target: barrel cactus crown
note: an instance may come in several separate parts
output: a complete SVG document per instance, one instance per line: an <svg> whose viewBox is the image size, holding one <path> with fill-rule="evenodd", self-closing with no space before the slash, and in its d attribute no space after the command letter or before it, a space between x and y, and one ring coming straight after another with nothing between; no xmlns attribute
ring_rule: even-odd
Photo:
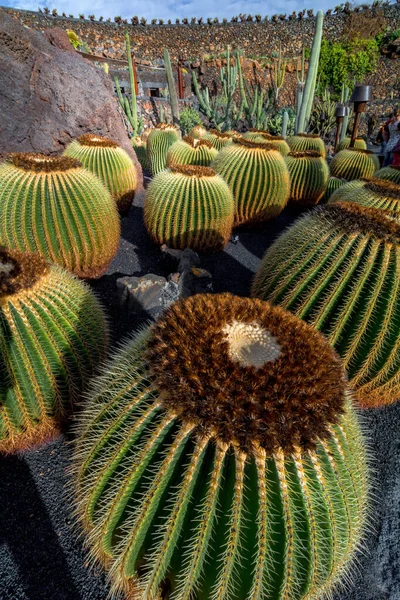
<svg viewBox="0 0 400 600"><path fill-rule="evenodd" d="M222 133L217 130L213 129L203 135L202 139L209 141L215 149L216 148L219 152L223 148L227 146L232 144L233 138L231 134L226 133Z"/></svg>
<svg viewBox="0 0 400 600"><path fill-rule="evenodd" d="M334 193L329 202L351 202L365 206L392 212L397 214L400 213L400 186L390 181L375 178L367 182L363 181L356 187L345 189L345 186Z"/></svg>
<svg viewBox="0 0 400 600"><path fill-rule="evenodd" d="M325 145L322 139L316 134L297 133L299 134L287 137L287 142L292 152L296 151L300 152L309 150L318 152L321 156L326 157L326 150Z"/></svg>
<svg viewBox="0 0 400 600"><path fill-rule="evenodd" d="M254 281L252 295L282 306L308 322L325 335L341 356L360 405L366 408L391 403L400 398L400 349L398 337L398 309L400 298L400 226L393 217L380 210L349 203L337 203L321 207L301 218L281 236L268 250Z"/></svg>
<svg viewBox="0 0 400 600"><path fill-rule="evenodd" d="M336 154L330 164L330 172L332 176L345 179L349 181L363 178L370 179L379 168L379 159L372 151L353 148L347 148L349 149L342 150Z"/></svg>
<svg viewBox="0 0 400 600"><path fill-rule="evenodd" d="M129 342L108 366L107 373L93 385L86 411L81 418L74 462L78 513L87 533L91 555L108 569L112 595L123 591L125 598L138 600L191 599L252 600L256 598L320 598L347 571L364 527L368 492L368 479L363 441L353 412L340 362L321 334L284 311L260 301L229 296L200 294L172 306L157 324Z"/></svg>
<svg viewBox="0 0 400 600"><path fill-rule="evenodd" d="M204 126L200 125L195 125L191 130L189 134L192 137L196 139L200 139L201 138L207 133L207 129Z"/></svg>
<svg viewBox="0 0 400 600"><path fill-rule="evenodd" d="M308 207L318 204L325 192L329 177L329 169L326 160L317 152L309 150L300 152L290 152L285 158L290 178L290 201L295 205Z"/></svg>
<svg viewBox="0 0 400 600"><path fill-rule="evenodd" d="M276 136L263 132L265 133L259 133L257 137L253 138L252 142L253 141L258 142L265 142L272 145L276 147L283 156L286 156L291 150L288 144L285 139L281 136L276 135Z"/></svg>
<svg viewBox="0 0 400 600"><path fill-rule="evenodd" d="M144 206L144 219L146 227L153 241L159 245L166 244L172 248L183 249L187 247L199 251L206 251L213 252L222 250L228 241L232 230L234 214L234 204L231 192L226 182L210 168L191 165L175 165L156 176L147 189Z"/></svg>
<svg viewBox="0 0 400 600"><path fill-rule="evenodd" d="M209 166L212 161L216 158L218 151L210 142L204 139L196 139L189 136L185 136L182 141L177 141L169 148L167 156L167 165L168 167L174 164L184 164L204 166Z"/></svg>
<svg viewBox="0 0 400 600"><path fill-rule="evenodd" d="M107 333L102 309L88 287L58 266L51 266L37 254L23 253L1 247L0 252L0 365L0 383L1 387L0 410L0 453L10 453L36 445L54 436L58 431L60 421L77 399L100 361L105 358L107 346Z"/></svg>
<svg viewBox="0 0 400 600"><path fill-rule="evenodd" d="M366 150L367 148L367 144L363 137L359 137L355 139L355 141L354 148L358 149L362 149ZM351 139L347 137L346 137L338 144L337 151L340 151L346 149L350 147Z"/></svg>
<svg viewBox="0 0 400 600"><path fill-rule="evenodd" d="M232 191L235 203L235 225L259 223L277 216L283 209L287 203L289 197L290 185L289 174L283 157L273 145L252 142L243 138L233 140L233 144L220 151L212 166L227 182Z"/></svg>
<svg viewBox="0 0 400 600"><path fill-rule="evenodd" d="M133 162L125 150L120 147L117 143L107 138L91 134L85 134L73 141L64 151L64 155L69 156L80 161L85 168L99 177L108 189L116 203L119 210L122 212L126 211L132 203L138 183L138 178L135 166Z"/></svg>
<svg viewBox="0 0 400 600"><path fill-rule="evenodd" d="M391 181L396 184L400 185L400 167L391 165L392 166L384 167L377 171L374 175L373 179L377 178Z"/></svg>
<svg viewBox="0 0 400 600"><path fill-rule="evenodd" d="M166 168L166 163L168 150L174 143L180 139L179 130L173 125L164 123L160 123L149 134L147 141L147 163L153 177Z"/></svg>
<svg viewBox="0 0 400 600"><path fill-rule="evenodd" d="M83 168L80 162L70 157L55 157L29 153L12 153L0 166L0 203L2 208L0 216L0 242L8 247L30 252L37 252L50 261L59 264L80 277L87 278L94 278L102 275L116 253L119 244L120 226L119 217L116 205L109 192L97 176Z"/></svg>
<svg viewBox="0 0 400 600"><path fill-rule="evenodd" d="M260 136L265 135L269 135L268 131L254 128L251 128L243 134L243 137L251 141L256 141Z"/></svg>
<svg viewBox="0 0 400 600"><path fill-rule="evenodd" d="M328 180L326 189L323 197L321 201L321 203L323 203L329 200L334 192L338 189L345 185L346 185L347 181L344 179L333 177L329 177Z"/></svg>

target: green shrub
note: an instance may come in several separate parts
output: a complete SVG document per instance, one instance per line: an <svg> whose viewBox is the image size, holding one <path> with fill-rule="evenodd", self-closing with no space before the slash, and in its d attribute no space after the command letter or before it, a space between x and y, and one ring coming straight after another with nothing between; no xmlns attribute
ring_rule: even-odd
<svg viewBox="0 0 400 600"><path fill-rule="evenodd" d="M185 107L180 114L180 125L183 135L188 135L192 128L197 125L201 125L202 123L200 114L197 110L192 107Z"/></svg>

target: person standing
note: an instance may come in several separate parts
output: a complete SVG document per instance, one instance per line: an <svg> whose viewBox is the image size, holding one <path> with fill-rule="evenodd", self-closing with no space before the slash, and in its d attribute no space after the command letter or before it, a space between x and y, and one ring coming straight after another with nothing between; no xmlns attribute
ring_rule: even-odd
<svg viewBox="0 0 400 600"><path fill-rule="evenodd" d="M398 107L394 112L392 121L388 124L389 132L390 136L386 146L385 155L384 166L388 166L392 163L393 157L392 153L393 149L397 144L400 140L400 127L399 129L400 121L400 110Z"/></svg>

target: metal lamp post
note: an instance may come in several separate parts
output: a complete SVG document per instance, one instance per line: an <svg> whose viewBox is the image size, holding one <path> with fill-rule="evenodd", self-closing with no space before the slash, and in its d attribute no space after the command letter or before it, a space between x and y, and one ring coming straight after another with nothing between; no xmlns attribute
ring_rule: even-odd
<svg viewBox="0 0 400 600"><path fill-rule="evenodd" d="M336 106L335 112L336 122L337 127L336 132L334 151L336 152L339 141L342 125L344 118L346 115L346 106L343 104L338 103Z"/></svg>
<svg viewBox="0 0 400 600"><path fill-rule="evenodd" d="M372 86L368 85L357 85L354 89L351 97L349 101L354 103L354 107L355 119L350 143L350 147L354 149L355 141L357 136L361 113L365 112L367 102L371 101L372 97Z"/></svg>

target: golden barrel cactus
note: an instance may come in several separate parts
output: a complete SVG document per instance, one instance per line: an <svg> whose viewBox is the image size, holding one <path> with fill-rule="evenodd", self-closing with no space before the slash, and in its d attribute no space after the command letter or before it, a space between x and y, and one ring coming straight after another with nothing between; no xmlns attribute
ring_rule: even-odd
<svg viewBox="0 0 400 600"><path fill-rule="evenodd" d="M387 180L375 179L375 178L367 182L363 181L359 185L351 187L344 186L334 193L329 202L350 202L373 208L380 209L394 213L400 213L400 186Z"/></svg>
<svg viewBox="0 0 400 600"><path fill-rule="evenodd" d="M347 148L349 149L342 150L335 155L330 164L330 172L332 176L345 179L349 181L360 179L371 179L375 173L379 168L379 160L376 154L371 151L354 148Z"/></svg>
<svg viewBox="0 0 400 600"><path fill-rule="evenodd" d="M200 138L209 141L212 145L215 148L219 151L226 146L231 145L233 140L233 136L228 133L222 133L216 130L212 129L207 132Z"/></svg>
<svg viewBox="0 0 400 600"><path fill-rule="evenodd" d="M387 180L400 185L400 167L391 165L391 166L381 168L374 174L373 179L378 178Z"/></svg>
<svg viewBox="0 0 400 600"><path fill-rule="evenodd" d="M350 147L351 138L346 137L338 143L337 151L340 151L346 149ZM366 150L367 148L367 144L364 139L365 138L359 137L357 139L356 137L354 148Z"/></svg>
<svg viewBox="0 0 400 600"><path fill-rule="evenodd" d="M169 149L167 155L167 167L176 164L184 164L204 166L209 166L212 161L216 158L218 151L210 142L204 139L196 139L186 135L182 140L175 142Z"/></svg>
<svg viewBox="0 0 400 600"><path fill-rule="evenodd" d="M151 131L147 139L146 151L147 153L147 163L152 176L156 175L166 168L167 154L169 149L174 143L180 139L180 133L177 127L173 125L164 123L160 123L153 129Z"/></svg>
<svg viewBox="0 0 400 600"><path fill-rule="evenodd" d="M299 133L295 135L289 136L286 140L292 152L314 151L319 153L321 156L326 157L326 150L325 145L322 139L316 134Z"/></svg>
<svg viewBox="0 0 400 600"><path fill-rule="evenodd" d="M290 202L295 205L307 207L316 205L320 201L324 194L326 189L329 177L329 169L326 160L318 152L308 151L291 152L284 158L289 172L290 182Z"/></svg>

